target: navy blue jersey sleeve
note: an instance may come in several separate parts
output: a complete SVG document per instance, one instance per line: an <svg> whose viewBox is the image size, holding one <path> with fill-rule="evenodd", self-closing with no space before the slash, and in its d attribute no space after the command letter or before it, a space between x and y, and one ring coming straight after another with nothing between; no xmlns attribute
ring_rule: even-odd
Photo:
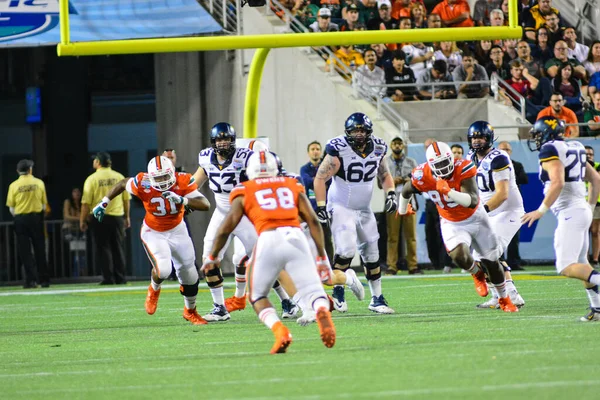
<svg viewBox="0 0 600 400"><path fill-rule="evenodd" d="M339 152L337 148L333 145L329 143L327 143L325 149L325 154L335 157L337 157L339 156Z"/></svg>
<svg viewBox="0 0 600 400"><path fill-rule="evenodd" d="M492 171L496 172L501 171L507 168L509 168L510 164L509 158L504 155L497 155L491 162L491 167Z"/></svg>
<svg viewBox="0 0 600 400"><path fill-rule="evenodd" d="M554 145L550 143L545 143L541 148L539 154L539 158L540 162L544 162L559 158L558 152Z"/></svg>

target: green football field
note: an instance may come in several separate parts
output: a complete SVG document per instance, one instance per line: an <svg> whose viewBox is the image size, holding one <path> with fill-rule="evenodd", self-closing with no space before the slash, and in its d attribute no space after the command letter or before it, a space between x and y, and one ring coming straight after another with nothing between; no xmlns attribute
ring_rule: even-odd
<svg viewBox="0 0 600 400"><path fill-rule="evenodd" d="M479 310L474 307L482 300L476 295L470 276L460 274L383 278L383 290L390 304L398 313L394 315L375 315L367 310L368 301L358 302L348 290L349 313L333 313L338 335L335 347L327 350L321 343L316 324L303 328L290 319L286 322L295 340L286 354L269 355L274 337L250 308L233 313L231 321L196 327L182 319L183 300L173 283L164 286L156 314L148 317L144 310L146 282L108 288L95 285L55 285L48 289L0 288L0 399L165 399L169 398L244 399L578 399L598 398L600 382L600 323L578 322L587 312L588 301L581 283L555 276L553 268L527 268L526 272L515 274L515 280L527 304L517 314L507 314L497 310ZM204 315L210 308L210 293L204 289L199 294L199 310ZM230 282L226 289L226 297L233 294Z"/></svg>

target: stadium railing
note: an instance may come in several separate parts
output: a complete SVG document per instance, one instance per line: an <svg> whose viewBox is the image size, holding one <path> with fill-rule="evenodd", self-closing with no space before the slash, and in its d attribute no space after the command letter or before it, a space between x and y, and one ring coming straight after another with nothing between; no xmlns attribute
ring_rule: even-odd
<svg viewBox="0 0 600 400"><path fill-rule="evenodd" d="M93 272L92 263L88 261L87 242L88 238L85 234L67 224L62 220L47 220L45 224L45 247L48 266L51 279L70 280L77 280L81 278L95 276ZM23 279L23 273L22 264L18 256L16 237L13 222L0 222L0 284L14 283Z"/></svg>

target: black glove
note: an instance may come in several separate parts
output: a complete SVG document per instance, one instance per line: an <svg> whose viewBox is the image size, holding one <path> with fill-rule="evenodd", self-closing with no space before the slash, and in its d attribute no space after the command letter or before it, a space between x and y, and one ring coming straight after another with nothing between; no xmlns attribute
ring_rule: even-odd
<svg viewBox="0 0 600 400"><path fill-rule="evenodd" d="M325 224L329 224L329 214L327 211L325 206L318 206L317 209L317 216L320 223Z"/></svg>
<svg viewBox="0 0 600 400"><path fill-rule="evenodd" d="M393 190L387 194L385 204L385 212L389 214L393 213L397 210L398 206L396 199L396 194Z"/></svg>
<svg viewBox="0 0 600 400"><path fill-rule="evenodd" d="M194 210L190 207L188 206L190 205L185 205L184 208L185 212L184 210L184 215L187 216L194 212Z"/></svg>

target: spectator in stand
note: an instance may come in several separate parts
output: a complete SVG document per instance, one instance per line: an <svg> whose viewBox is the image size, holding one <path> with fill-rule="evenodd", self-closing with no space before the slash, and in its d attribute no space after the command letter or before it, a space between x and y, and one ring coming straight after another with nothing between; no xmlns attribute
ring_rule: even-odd
<svg viewBox="0 0 600 400"><path fill-rule="evenodd" d="M390 0L378 0L378 16L371 19L366 23L367 30L389 30L398 29L399 25L399 21L396 19L391 17L391 4Z"/></svg>
<svg viewBox="0 0 600 400"><path fill-rule="evenodd" d="M551 6L551 0L539 0L538 4L523 11L519 20L522 21L522 26L524 27L526 39L531 42L535 42L536 38L535 32L541 27L546 24L545 16L551 13L556 14L560 19L560 15L559 11Z"/></svg>
<svg viewBox="0 0 600 400"><path fill-rule="evenodd" d="M586 70L589 78L590 77L597 72L600 72L600 40L593 41L588 54L586 61L583 62L583 65Z"/></svg>
<svg viewBox="0 0 600 400"><path fill-rule="evenodd" d="M577 42L577 34L574 27L568 27L564 29L563 38L566 43L568 47L568 57L577 59L582 64L587 60L589 52L589 47Z"/></svg>
<svg viewBox="0 0 600 400"><path fill-rule="evenodd" d="M431 83L447 83L453 81L452 76L447 71L447 66L444 60L437 60L433 62L433 66L425 71L417 77L417 83L420 97L424 99L447 99L456 98L456 92L453 85L434 85Z"/></svg>
<svg viewBox="0 0 600 400"><path fill-rule="evenodd" d="M339 31L339 26L336 24L331 22L331 10L328 8L320 8L317 17L317 21L309 26L309 30L313 32L334 32Z"/></svg>
<svg viewBox="0 0 600 400"><path fill-rule="evenodd" d="M568 57L568 48L566 42L560 39L554 46L554 58L550 59L544 66L546 72L546 76L553 78L557 75L559 67L563 64L566 63L570 64L573 68L573 75L578 79L586 79L586 73L585 69L577 59Z"/></svg>
<svg viewBox="0 0 600 400"><path fill-rule="evenodd" d="M518 57L517 59L521 64L524 67L528 70L529 74L538 79L542 78L542 66L539 61L534 59L531 54L531 47L526 40L522 40L517 43L517 51Z"/></svg>
<svg viewBox="0 0 600 400"><path fill-rule="evenodd" d="M573 78L573 70L571 64L564 64L560 66L556 75L552 82L554 92L561 93L563 96L565 106L566 106L577 114L581 112L582 108L582 94L580 85L577 79Z"/></svg>
<svg viewBox="0 0 600 400"><path fill-rule="evenodd" d="M489 84L485 83L469 84L470 81L488 81L489 79L486 71L484 67L476 64L473 54L469 51L463 53L461 65L455 69L452 75L454 81L460 83L456 83L456 89L458 94L458 98L481 98L489 96Z"/></svg>
<svg viewBox="0 0 600 400"><path fill-rule="evenodd" d="M402 17L410 17L410 14L411 0L394 0L393 3L391 13L392 18L394 18L398 20Z"/></svg>
<svg viewBox="0 0 600 400"><path fill-rule="evenodd" d="M416 81L413 71L405 65L406 55L401 49L394 52L393 61L393 66L385 69L385 84L404 84L415 83ZM418 99L414 85L409 87L391 87L387 88L387 96L394 101L405 101Z"/></svg>
<svg viewBox="0 0 600 400"><path fill-rule="evenodd" d="M378 16L379 15L378 10L378 4L376 0L359 0L357 5L359 9L359 21L366 26L368 21Z"/></svg>
<svg viewBox="0 0 600 400"><path fill-rule="evenodd" d="M346 8L346 12L345 17L342 23L340 24L339 29L341 31L352 31L357 29L360 25L358 21L359 17L358 7L354 4L350 3Z"/></svg>
<svg viewBox="0 0 600 400"><path fill-rule="evenodd" d="M586 136L590 136L595 137L600 135L600 92L596 91L591 97L593 106L585 111L584 116L584 120L588 125L586 130L587 134Z"/></svg>
<svg viewBox="0 0 600 400"><path fill-rule="evenodd" d="M490 15L492 10L500 8L502 0L478 0L474 3L473 12L473 20L477 26L490 26Z"/></svg>
<svg viewBox="0 0 600 400"><path fill-rule="evenodd" d="M387 68L392 66L392 61L393 55L391 51L387 49L386 44L370 44L371 49L375 50L377 56L377 60L376 65L385 70Z"/></svg>
<svg viewBox="0 0 600 400"><path fill-rule="evenodd" d="M73 235L79 233L79 225L81 210L81 199L82 193L80 188L76 187L72 189L70 198L64 200L63 207L63 218L64 222L62 226L63 231L64 235Z"/></svg>
<svg viewBox="0 0 600 400"><path fill-rule="evenodd" d="M547 78L543 78L538 79L531 75L519 60L513 60L510 64L510 71L511 77L506 82L517 92L526 99L526 104L527 118L531 123L535 122L540 111L544 109L549 102L552 92L551 83ZM506 100L506 105L519 104L518 99L510 93L500 89L500 93Z"/></svg>
<svg viewBox="0 0 600 400"><path fill-rule="evenodd" d="M504 52L503 57L504 55L504 61L508 63L513 60L519 57L516 49L517 47L517 42L519 42L515 39L506 39L502 41L502 47Z"/></svg>
<svg viewBox="0 0 600 400"><path fill-rule="evenodd" d="M433 12L432 11L427 18L427 27L430 28L442 28L442 20L440 14Z"/></svg>
<svg viewBox="0 0 600 400"><path fill-rule="evenodd" d="M453 156L455 160L459 160L463 159L464 155L464 149L461 145L457 144L453 144L451 147L451 150L453 154Z"/></svg>
<svg viewBox="0 0 600 400"><path fill-rule="evenodd" d="M334 54L346 67L352 71L354 71L360 66L366 64L361 53L355 50L352 45L341 45L340 47ZM328 59L325 68L328 73L331 67L331 59ZM337 60L334 60L335 66L339 69L344 69L344 67L339 64Z"/></svg>
<svg viewBox="0 0 600 400"><path fill-rule="evenodd" d="M448 73L452 74L455 68L461 65L462 57L461 53L456 45L456 42L449 41L440 42L440 49L436 51L433 58L436 60L440 59L446 61Z"/></svg>
<svg viewBox="0 0 600 400"><path fill-rule="evenodd" d="M404 242L406 250L406 262L410 274L422 274L423 272L418 268L417 263L416 214L406 215L398 215L398 213L386 214L387 230L387 268L386 275L396 275L398 272L398 257L400 238ZM401 137L395 137L390 143L391 154L385 157L382 161L386 163L393 179L397 196L401 193L404 184L411 184L411 173L413 169L417 167L417 163L413 158L406 156L405 145ZM417 204L413 198L411 202L414 210L417 210ZM381 188L381 183L378 179L378 184Z"/></svg>
<svg viewBox="0 0 600 400"><path fill-rule="evenodd" d="M426 28L428 27L426 19L426 10L424 5L416 2L411 4L410 9L410 16L412 23L413 28L418 29Z"/></svg>
<svg viewBox="0 0 600 400"><path fill-rule="evenodd" d="M362 96L376 98L383 98L387 92L385 86L373 87L386 84L385 74L382 68L376 66L377 56L375 50L371 49L368 49L362 54L366 64L359 67L353 75L353 84L357 90Z"/></svg>
<svg viewBox="0 0 600 400"><path fill-rule="evenodd" d="M538 114L537 119L539 119L545 116L550 116L561 120L567 124L577 124L578 122L576 114L571 110L564 106L564 102L562 94L558 93L553 93L550 99L550 106L545 108ZM568 138L574 138L579 137L579 126L567 126L565 132L564 136Z"/></svg>
<svg viewBox="0 0 600 400"><path fill-rule="evenodd" d="M558 41L563 39L565 28L559 25L560 21L558 16L555 12L551 11L545 17L546 22L544 26L548 29L548 42L549 46L553 46Z"/></svg>
<svg viewBox="0 0 600 400"><path fill-rule="evenodd" d="M504 26L508 26L509 13L508 6L508 0L503 0L501 4L500 9L502 10L504 17ZM522 8L518 7L518 11L522 10L520 9ZM528 0L524 0L526 1Z"/></svg>
<svg viewBox="0 0 600 400"><path fill-rule="evenodd" d="M493 45L490 54L491 62L485 65L485 69L488 76L491 78L492 74L496 73L501 79L506 80L510 78L510 67L508 63L504 61L504 52L501 46Z"/></svg>
<svg viewBox="0 0 600 400"><path fill-rule="evenodd" d="M184 167L182 166L177 166L177 158L176 151L172 148L167 148L163 151L162 155L170 160L175 168L176 173L177 172L185 172Z"/></svg>
<svg viewBox="0 0 600 400"><path fill-rule="evenodd" d="M475 49L474 54L477 61L479 65L483 65L484 66L491 62L490 54L492 43L490 40L482 40L475 43Z"/></svg>
<svg viewBox="0 0 600 400"><path fill-rule="evenodd" d="M506 25L505 24L504 14L501 9L497 8L497 9L492 10L489 17L490 21L490 26L497 27L502 26Z"/></svg>
<svg viewBox="0 0 600 400"><path fill-rule="evenodd" d="M548 45L548 31L546 27L543 26L536 31L536 44L532 46L532 57L540 62L543 67L548 61L554 57L554 52L553 47ZM545 68L542 73L545 74Z"/></svg>
<svg viewBox="0 0 600 400"><path fill-rule="evenodd" d="M401 48L405 53L407 57L406 61L413 71L417 79L425 70L430 69L432 65L434 52L432 47L426 47L424 43L419 42L405 45Z"/></svg>
<svg viewBox="0 0 600 400"><path fill-rule="evenodd" d="M339 0L320 0L319 4L321 8L328 8L331 12L331 18L338 20L342 18L342 12Z"/></svg>
<svg viewBox="0 0 600 400"><path fill-rule="evenodd" d="M590 97L595 93L599 91L600 85L600 72L596 72L590 77L590 81L588 87L588 92Z"/></svg>
<svg viewBox="0 0 600 400"><path fill-rule="evenodd" d="M443 0L435 6L432 12L440 15L442 22L445 27L473 27L474 23L470 16L470 11L469 4L464 0Z"/></svg>

